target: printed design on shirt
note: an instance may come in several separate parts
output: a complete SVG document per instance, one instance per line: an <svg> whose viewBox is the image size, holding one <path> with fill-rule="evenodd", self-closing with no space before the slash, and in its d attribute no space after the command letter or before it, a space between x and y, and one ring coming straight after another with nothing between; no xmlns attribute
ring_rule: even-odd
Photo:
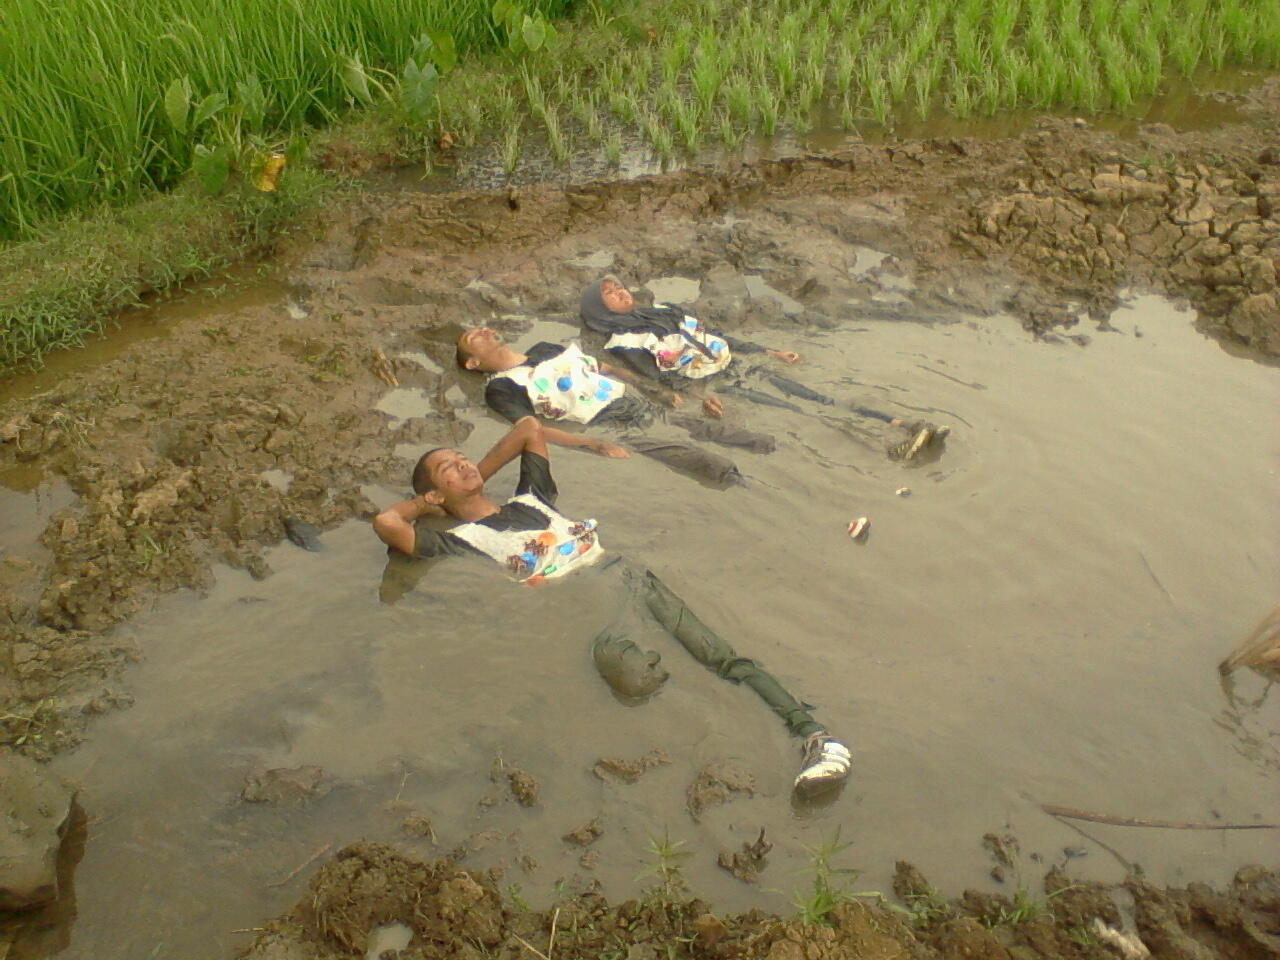
<svg viewBox="0 0 1280 960"><path fill-rule="evenodd" d="M681 323L682 331L660 337L653 333L633 333L613 334L605 345L605 349L641 349L651 353L660 372L669 372L692 379L701 379L723 370L731 361L731 353L727 343L724 339L706 331L696 318L685 315Z"/></svg>
<svg viewBox="0 0 1280 960"><path fill-rule="evenodd" d="M604 552L598 541L596 520L575 521L565 517L531 494L520 494L507 503L520 503L532 508L547 519L547 528L540 531L499 531L480 523L463 524L453 528L451 533L504 566L515 579L531 584L563 575L579 566L594 562Z"/></svg>
<svg viewBox="0 0 1280 960"><path fill-rule="evenodd" d="M625 385L600 373L596 360L582 352L577 342L573 342L555 357L534 365L525 365L495 374L491 378L506 377L524 388L535 414L549 420L570 420L588 424L605 406L624 395Z"/></svg>

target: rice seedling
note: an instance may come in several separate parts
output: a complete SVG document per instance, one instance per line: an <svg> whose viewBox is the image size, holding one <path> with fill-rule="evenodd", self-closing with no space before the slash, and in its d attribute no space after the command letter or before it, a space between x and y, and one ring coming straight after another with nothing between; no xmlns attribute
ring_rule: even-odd
<svg viewBox="0 0 1280 960"><path fill-rule="evenodd" d="M555 161L562 165L568 162L570 151L570 147L562 129L558 109L549 106L542 115L543 129L547 139L548 146Z"/></svg>
<svg viewBox="0 0 1280 960"><path fill-rule="evenodd" d="M521 141L519 127L511 126L505 131L501 150L502 156L503 170L508 177L512 176L518 167L520 156Z"/></svg>
<svg viewBox="0 0 1280 960"><path fill-rule="evenodd" d="M606 160L610 167L616 167L620 165L622 148L622 140L620 132L613 130L606 136L604 143L604 148Z"/></svg>

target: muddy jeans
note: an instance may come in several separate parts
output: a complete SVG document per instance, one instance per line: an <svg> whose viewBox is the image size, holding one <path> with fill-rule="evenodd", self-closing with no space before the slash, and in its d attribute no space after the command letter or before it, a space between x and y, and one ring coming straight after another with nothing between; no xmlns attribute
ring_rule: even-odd
<svg viewBox="0 0 1280 960"><path fill-rule="evenodd" d="M607 574L619 575L625 582L634 602L662 626L697 661L727 680L750 687L784 723L793 735L803 737L825 729L810 714L807 707L786 691L778 681L753 660L739 656L727 642L698 618L654 573L623 558L615 558L609 564ZM606 629L595 641L594 650L601 642L628 645L637 653L644 655L636 646ZM649 666L656 666L656 656L650 655ZM618 689L602 667L607 682ZM654 690L666 676L663 670Z"/></svg>

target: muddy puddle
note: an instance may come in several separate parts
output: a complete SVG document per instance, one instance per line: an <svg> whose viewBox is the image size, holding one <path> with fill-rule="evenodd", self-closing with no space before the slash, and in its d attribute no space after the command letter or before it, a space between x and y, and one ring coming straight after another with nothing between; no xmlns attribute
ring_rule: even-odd
<svg viewBox="0 0 1280 960"><path fill-rule="evenodd" d="M1215 664L1271 600L1277 578L1274 414L1280 371L1232 358L1193 330L1189 315L1154 297L1135 296L1086 347L1035 342L1008 316L930 325L860 320L856 309L833 331L759 334L806 357L787 374L843 401L948 423L954 430L942 458L913 468L887 461L873 426L847 411L801 402L804 414L731 402L730 417L779 438L774 455L734 454L749 483L718 492L639 457L616 462L555 448L552 459L566 514L597 518L605 547L647 564L745 655L759 658L853 745L858 766L851 786L830 806L794 807L788 793L799 755L777 722L749 693L711 676L655 631L636 623L634 639L661 652L673 679L650 704L623 707L594 672L586 645L620 606L613 580L593 570L542 590L512 585L482 561L454 560L426 567L390 562L364 522L352 521L324 533L321 553L285 544L266 550L270 579L219 566L209 596L172 595L123 627L145 658L130 674L135 707L100 718L82 748L55 760L55 769L79 782L89 822L65 958L224 957L247 945L254 928L298 900L315 861L356 838L393 841L424 858L461 848L467 867L506 866L503 883L533 904L546 903L561 878L598 879L611 899L635 895L651 836L687 841L689 884L722 911L759 906L789 914L813 846L840 833L860 890L888 890L894 859L915 861L944 892L997 887L979 837L990 830L1015 832L1035 874L1071 853L1074 875L1116 881L1124 871L1112 854L1037 809L1035 800L1135 817L1248 823L1274 809L1276 773L1247 748L1244 731L1271 737L1266 714L1227 725ZM1257 832L1143 831L1090 824L1087 830L1160 883L1222 882L1261 853ZM730 758L755 775L757 794L689 818L684 791L705 763ZM248 804L238 797L251 771L311 765L324 769L322 789L298 805ZM758 888L741 884L716 866L716 856L757 838L762 827L775 848ZM601 780L588 771L599 757L635 758L657 748L671 759L630 785ZM591 871L561 836L598 816L602 830ZM499 423L460 403L459 416L476 423L465 449L478 453L502 432ZM532 807L515 802L505 776L518 768L541 785ZM873 520L866 543L851 542L845 528L861 514ZM519 342L570 335L572 328L544 322ZM383 398L388 414L411 416L413 393ZM367 486L378 506L400 498L402 488ZM682 289L668 277L651 278L663 292Z"/></svg>

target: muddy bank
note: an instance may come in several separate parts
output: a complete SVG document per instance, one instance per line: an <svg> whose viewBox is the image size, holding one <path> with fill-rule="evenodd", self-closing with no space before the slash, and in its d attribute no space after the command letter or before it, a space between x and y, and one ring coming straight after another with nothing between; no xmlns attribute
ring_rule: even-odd
<svg viewBox="0 0 1280 960"><path fill-rule="evenodd" d="M758 911L717 917L703 901L690 897L678 875L650 888L643 898L610 905L598 892L584 891L542 912L502 897L498 873L471 874L450 860L419 861L383 844L356 844L341 851L313 876L308 893L290 913L266 927L245 955L246 960L326 960L370 955L388 929L398 930L400 949L377 953L385 959L557 956L584 960L701 957L747 960L832 960L851 957L1016 960L1027 958L1177 958L1181 960L1270 957L1280 951L1280 875L1260 867L1243 867L1225 892L1197 883L1181 889L1156 889L1135 874L1116 886L1076 880L1058 866L1048 871L1036 889L1019 888L1012 897L968 891L959 900L944 899L912 864L898 862L892 899L870 894L856 899L839 894L811 903L812 917L790 921Z"/></svg>

